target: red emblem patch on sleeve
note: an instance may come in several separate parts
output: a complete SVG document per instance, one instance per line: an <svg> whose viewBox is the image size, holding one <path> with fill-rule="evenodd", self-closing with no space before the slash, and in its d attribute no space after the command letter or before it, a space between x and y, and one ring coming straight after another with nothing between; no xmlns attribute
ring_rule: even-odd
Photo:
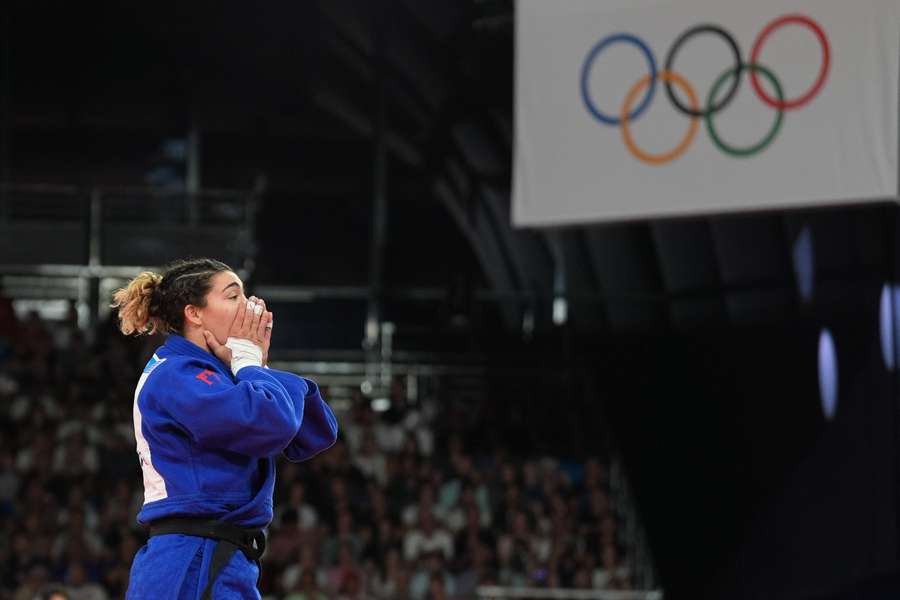
<svg viewBox="0 0 900 600"><path fill-rule="evenodd" d="M204 369L194 377L204 382L208 385L212 385L213 383L209 376L214 376L218 382L221 378L219 374L213 371L206 369Z"/></svg>

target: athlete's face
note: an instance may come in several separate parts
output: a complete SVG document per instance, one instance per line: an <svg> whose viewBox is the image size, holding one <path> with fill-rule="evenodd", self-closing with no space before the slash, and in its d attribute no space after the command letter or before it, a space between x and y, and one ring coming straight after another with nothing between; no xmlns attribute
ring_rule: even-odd
<svg viewBox="0 0 900 600"><path fill-rule="evenodd" d="M226 271L216 274L211 281L212 286L206 297L206 306L198 309L198 316L202 323L203 328L210 331L223 344L227 339L230 328L237 310L246 308L247 299L244 294L243 284L240 278L234 273L230 271Z"/></svg>

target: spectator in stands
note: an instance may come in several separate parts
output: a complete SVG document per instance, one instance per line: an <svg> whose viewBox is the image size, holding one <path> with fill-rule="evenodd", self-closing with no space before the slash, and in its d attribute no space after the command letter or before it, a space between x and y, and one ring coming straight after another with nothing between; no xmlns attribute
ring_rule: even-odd
<svg viewBox="0 0 900 600"><path fill-rule="evenodd" d="M94 445L86 442L84 430L79 428L72 431L67 438L57 441L58 445L53 455L52 472L68 478L78 478L90 474L95 474L99 469L99 456Z"/></svg>
<svg viewBox="0 0 900 600"><path fill-rule="evenodd" d="M19 492L22 482L14 467L15 463L15 459L12 451L8 449L4 449L0 454L0 518L6 517L12 514L14 510L14 501Z"/></svg>
<svg viewBox="0 0 900 600"><path fill-rule="evenodd" d="M408 576L398 548L392 548L386 554L370 581L369 589L372 596L380 600L386 600L396 598L401 598L407 595Z"/></svg>
<svg viewBox="0 0 900 600"><path fill-rule="evenodd" d="M361 451L364 437L367 432L374 432L374 414L369 401L358 388L353 388L350 402L351 406L344 420L346 424L343 430L342 436L353 456L357 457Z"/></svg>
<svg viewBox="0 0 900 600"><path fill-rule="evenodd" d="M74 600L69 591L57 585L50 585L44 587L38 591L33 600Z"/></svg>
<svg viewBox="0 0 900 600"><path fill-rule="evenodd" d="M420 510L418 527L411 528L404 539L404 557L407 561L414 562L421 556L433 552L440 552L447 561L453 557L453 541L448 532L439 526L430 510Z"/></svg>
<svg viewBox="0 0 900 600"><path fill-rule="evenodd" d="M365 574L356 561L353 546L346 542L341 544L338 556L337 563L328 571L328 588L335 596L355 599L363 593L366 588Z"/></svg>
<svg viewBox="0 0 900 600"><path fill-rule="evenodd" d="M409 593L411 600L424 600L432 594L433 588L432 582L435 577L439 579L445 595L453 595L453 579L445 567L445 561L444 554L438 550L433 550L426 553L418 563L416 568L411 577L409 587Z"/></svg>
<svg viewBox="0 0 900 600"><path fill-rule="evenodd" d="M372 537L368 545L363 548L361 558L370 561L382 564L389 552L400 551L402 547L401 530L399 527L395 527L394 523L389 517L385 516L377 521L377 526L372 532Z"/></svg>
<svg viewBox="0 0 900 600"><path fill-rule="evenodd" d="M597 582L602 588L619 590L630 588L629 576L626 569L621 566L619 562L616 546L613 542L609 542L604 545L602 556L603 574L606 578L602 578Z"/></svg>
<svg viewBox="0 0 900 600"><path fill-rule="evenodd" d="M74 338L79 337L83 338L83 334L78 327L79 319L76 300L70 299L67 304L66 314L62 320L56 324L50 331L53 341L54 347L59 350L74 351L76 352L84 346L84 339L78 340Z"/></svg>
<svg viewBox="0 0 900 600"><path fill-rule="evenodd" d="M341 508L336 519L337 526L332 535L329 536L323 546L323 553L325 562L331 564L339 561L341 553L347 548L353 557L361 555L364 543L360 536L360 528L355 527L353 515L348 505Z"/></svg>
<svg viewBox="0 0 900 600"><path fill-rule="evenodd" d="M13 594L12 600L33 600L34 596L48 583L49 577L49 571L44 565L34 565L25 573L21 583Z"/></svg>
<svg viewBox="0 0 900 600"><path fill-rule="evenodd" d="M309 532L318 525L319 517L315 507L307 501L306 488L302 481L296 480L290 484L289 498L277 508L275 521L279 527L288 524L295 525L300 532Z"/></svg>
<svg viewBox="0 0 900 600"><path fill-rule="evenodd" d="M404 507L401 514L401 518L404 526L409 527L415 526L420 520L420 515L427 513L434 514L435 506L435 497L434 488L429 485L423 485L419 491L418 497L415 502L411 502Z"/></svg>
<svg viewBox="0 0 900 600"><path fill-rule="evenodd" d="M391 399L391 406L389 410L383 413L374 428L375 436L379 447L383 452L392 453L400 452L406 438L406 431L402 421L403 417L403 410L406 404L404 395L395 394Z"/></svg>
<svg viewBox="0 0 900 600"><path fill-rule="evenodd" d="M383 486L386 482L387 476L385 455L380 450L377 445L375 435L373 429L365 429L362 434L362 442L360 450L353 458L354 464L361 473L368 478L375 480L378 484Z"/></svg>
<svg viewBox="0 0 900 600"><path fill-rule="evenodd" d="M458 570L469 568L474 564L475 558L483 546L494 546L494 540L490 530L482 526L482 521L479 509L474 505L468 505L466 512L466 527L458 532L454 540L454 547L456 560L455 564Z"/></svg>
<svg viewBox="0 0 900 600"><path fill-rule="evenodd" d="M95 532L85 527L84 511L79 507L71 511L66 525L55 537L52 548L52 556L54 560L59 560L64 556L99 558L104 554L104 547L101 540Z"/></svg>
<svg viewBox="0 0 900 600"><path fill-rule="evenodd" d="M295 591L292 591L285 596L285 600L328 600L328 596L324 592L320 590L315 574L311 571L305 571L302 575L299 584Z"/></svg>
<svg viewBox="0 0 900 600"><path fill-rule="evenodd" d="M431 574L431 577L429 583L429 592L427 598L430 600L444 600L448 597L447 586L445 579L440 573L435 572Z"/></svg>
<svg viewBox="0 0 900 600"><path fill-rule="evenodd" d="M3 282L0 278L0 364L6 358L11 348L13 340L17 337L19 326L18 319L11 299L4 294Z"/></svg>
<svg viewBox="0 0 900 600"><path fill-rule="evenodd" d="M267 548L264 561L280 569L289 562L300 552L301 546L310 540L300 528L296 510L292 508L281 512L279 523L271 528L272 530L267 542Z"/></svg>
<svg viewBox="0 0 900 600"><path fill-rule="evenodd" d="M316 581L317 587L323 587L327 585L327 573L318 567L318 559L315 548L314 543L306 543L301 548L295 563L289 565L283 572L280 583L283 591L287 592L296 591L303 577L309 573L313 575Z"/></svg>
<svg viewBox="0 0 900 600"><path fill-rule="evenodd" d="M127 589L130 572L130 566L135 555L143 543L143 539L123 526L123 530L117 550L106 565L103 571L103 580L111 598L123 598ZM134 515L130 515L127 523L134 523Z"/></svg>
<svg viewBox="0 0 900 600"><path fill-rule="evenodd" d="M70 563L65 579L67 588L70 594L71 600L107 600L108 596L103 587L97 583L89 580L83 563L76 560Z"/></svg>

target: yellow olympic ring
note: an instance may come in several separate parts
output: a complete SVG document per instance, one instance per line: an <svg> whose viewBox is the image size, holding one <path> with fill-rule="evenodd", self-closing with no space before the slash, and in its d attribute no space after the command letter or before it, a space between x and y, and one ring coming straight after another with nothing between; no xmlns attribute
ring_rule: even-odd
<svg viewBox="0 0 900 600"><path fill-rule="evenodd" d="M674 160L684 153L693 141L699 126L699 119L695 116L691 117L688 130L684 138L673 150L660 154L651 154L644 151L635 144L629 127L631 107L639 93L650 84L650 75L648 74L638 81L629 91L624 102L620 116L621 133L625 145L632 155L643 162L653 165L661 165ZM690 85L683 77L672 71L657 71L657 79L674 83L687 94L691 109L698 113L700 112L700 106L695 93Z"/></svg>

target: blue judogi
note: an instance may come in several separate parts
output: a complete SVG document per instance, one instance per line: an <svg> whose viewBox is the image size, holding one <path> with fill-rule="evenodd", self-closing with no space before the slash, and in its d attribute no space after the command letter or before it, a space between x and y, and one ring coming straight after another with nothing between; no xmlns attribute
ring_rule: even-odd
<svg viewBox="0 0 900 600"><path fill-rule="evenodd" d="M196 517L223 521L245 528L265 528L273 517L272 499L275 480L275 459L280 452L293 462L305 461L334 444L337 434L337 419L320 394L316 382L296 375L262 367L245 366L236 375L215 356L177 334L171 334L144 369L136 388L133 410L137 447L144 478L145 502L137 520L144 525L169 517ZM198 599L206 586L214 540L190 535L173 534L154 536L134 557L127 598L135 600ZM257 598L258 564L236 551L218 576L213 590L213 599Z"/></svg>

